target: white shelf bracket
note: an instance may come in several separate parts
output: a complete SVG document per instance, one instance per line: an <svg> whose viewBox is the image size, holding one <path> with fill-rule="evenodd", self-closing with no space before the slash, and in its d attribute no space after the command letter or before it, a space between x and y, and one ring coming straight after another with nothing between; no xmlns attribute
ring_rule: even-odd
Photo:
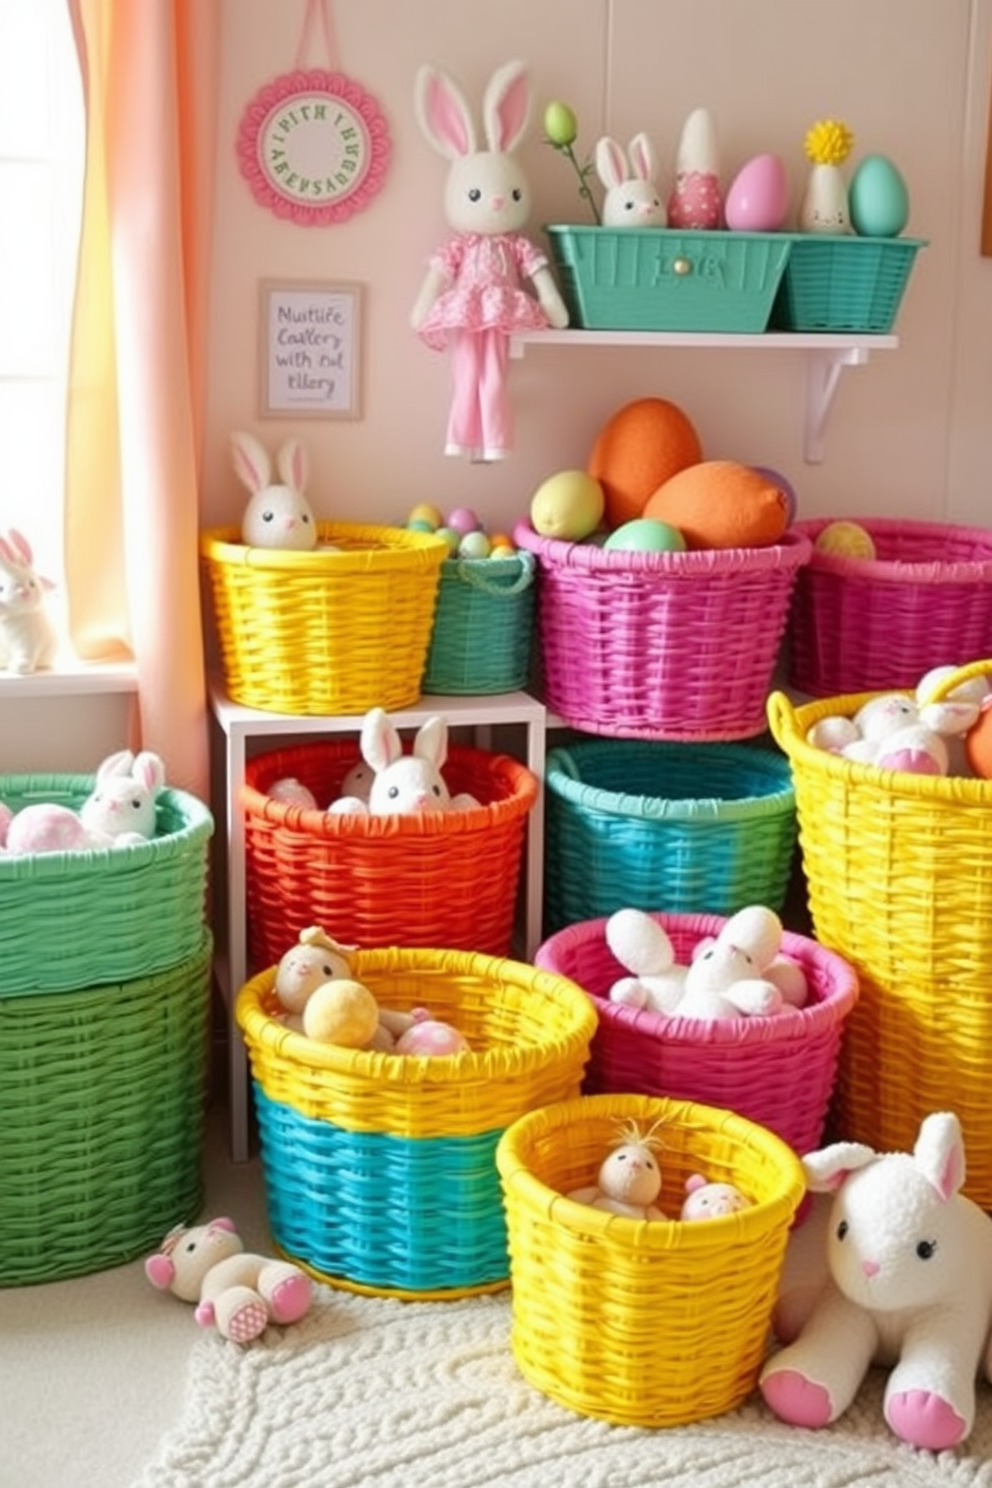
<svg viewBox="0 0 992 1488"><path fill-rule="evenodd" d="M847 367L864 365L868 359L868 351L861 346L807 352L806 406L804 457L807 464L823 463L824 457L825 429L829 414L839 383L842 371Z"/></svg>

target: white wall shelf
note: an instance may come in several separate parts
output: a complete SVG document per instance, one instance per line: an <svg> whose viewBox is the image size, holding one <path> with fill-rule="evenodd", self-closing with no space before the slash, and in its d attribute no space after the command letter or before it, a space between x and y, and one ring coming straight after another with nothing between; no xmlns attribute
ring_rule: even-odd
<svg viewBox="0 0 992 1488"><path fill-rule="evenodd" d="M896 336L876 334L769 332L754 335L721 333L686 333L666 331L614 331L571 328L563 330L545 330L522 333L511 337L510 356L520 358L531 347L605 347L620 346L645 349L709 349L801 352L806 359L806 394L804 440L804 459L811 464L823 462L826 422L844 369L866 365L872 352L896 349L899 343Z"/></svg>

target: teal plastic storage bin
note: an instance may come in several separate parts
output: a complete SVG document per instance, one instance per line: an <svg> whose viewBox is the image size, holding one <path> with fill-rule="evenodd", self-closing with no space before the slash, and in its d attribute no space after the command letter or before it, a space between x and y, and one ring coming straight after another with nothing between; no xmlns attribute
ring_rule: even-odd
<svg viewBox="0 0 992 1488"><path fill-rule="evenodd" d="M789 255L791 235L717 231L690 231L550 225L545 228L572 326L586 329L750 334L765 331Z"/></svg>
<svg viewBox="0 0 992 1488"><path fill-rule="evenodd" d="M477 559L451 558L442 564L436 612L422 686L425 693L460 695L489 695L519 690L529 681L534 624L536 559L528 552L520 552L510 557Z"/></svg>

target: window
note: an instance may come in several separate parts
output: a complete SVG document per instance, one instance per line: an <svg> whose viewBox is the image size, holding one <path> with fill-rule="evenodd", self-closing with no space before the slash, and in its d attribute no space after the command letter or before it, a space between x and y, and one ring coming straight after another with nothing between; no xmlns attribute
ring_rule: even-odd
<svg viewBox="0 0 992 1488"><path fill-rule="evenodd" d="M75 48L66 0L0 0L0 530L16 526L31 539L39 572L60 581L62 574L62 510L65 389L84 162L84 110Z"/></svg>

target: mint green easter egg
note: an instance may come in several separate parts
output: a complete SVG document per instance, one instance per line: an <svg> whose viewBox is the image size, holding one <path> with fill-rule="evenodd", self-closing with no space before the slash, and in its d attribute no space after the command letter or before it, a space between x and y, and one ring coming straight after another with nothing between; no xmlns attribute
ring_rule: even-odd
<svg viewBox="0 0 992 1488"><path fill-rule="evenodd" d="M664 521L648 518L636 518L622 525L609 534L603 545L604 549L613 551L676 552L685 551L687 545L681 532L674 526Z"/></svg>

